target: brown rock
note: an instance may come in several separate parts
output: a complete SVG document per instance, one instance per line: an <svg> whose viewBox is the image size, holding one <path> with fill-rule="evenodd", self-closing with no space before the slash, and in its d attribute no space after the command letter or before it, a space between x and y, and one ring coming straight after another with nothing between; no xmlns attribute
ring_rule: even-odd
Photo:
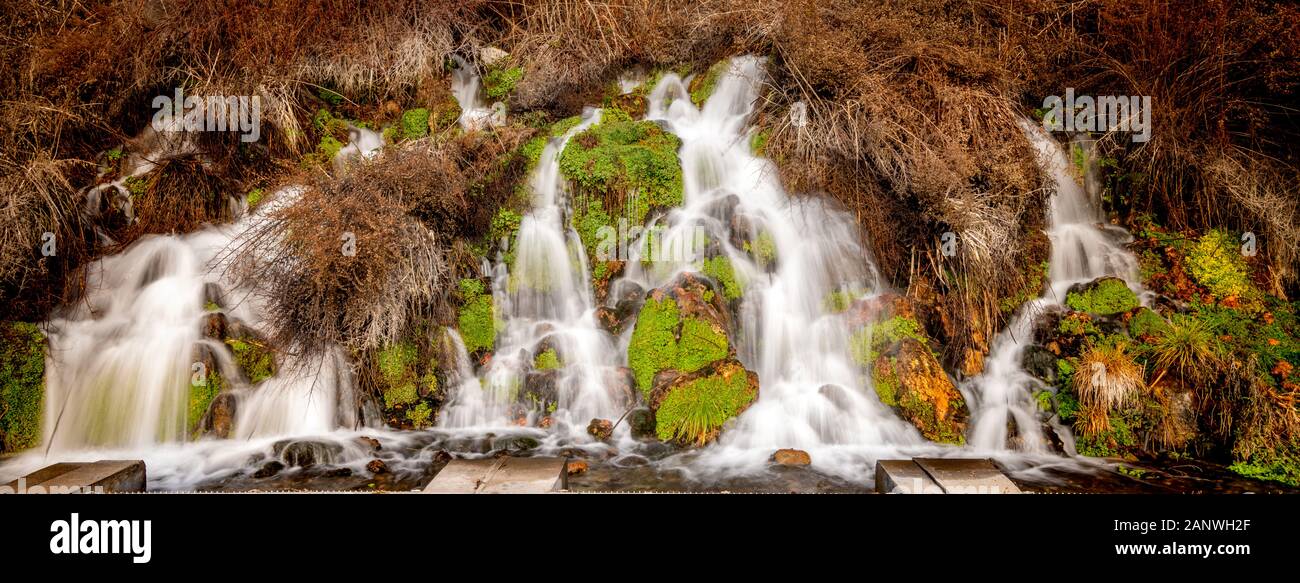
<svg viewBox="0 0 1300 583"><path fill-rule="evenodd" d="M383 460L377 459L373 459L366 465L366 469L373 474L379 474L388 473L389 469L387 465Z"/></svg>
<svg viewBox="0 0 1300 583"><path fill-rule="evenodd" d="M961 395L929 348L912 338L905 338L878 357L872 372L876 391L882 402L893 409L903 418L918 428L926 438L936 442L957 444L964 443L964 434L969 413Z"/></svg>
<svg viewBox="0 0 1300 583"><path fill-rule="evenodd" d="M613 424L610 420L602 419L593 419L589 424L586 432L599 440L607 440L612 436L613 428Z"/></svg>
<svg viewBox="0 0 1300 583"><path fill-rule="evenodd" d="M238 401L234 394L227 392L223 392L215 397L203 419L200 423L200 429L204 434L211 435L224 439L230 436L233 427Z"/></svg>
<svg viewBox="0 0 1300 583"><path fill-rule="evenodd" d="M372 437L365 436L357 437L357 441L364 445L369 447L373 451L379 451L382 447L380 442L376 439Z"/></svg>
<svg viewBox="0 0 1300 583"><path fill-rule="evenodd" d="M803 466L811 464L811 459L809 454L803 450L793 449L780 449L773 453L769 461L781 465L790 465Z"/></svg>
<svg viewBox="0 0 1300 583"><path fill-rule="evenodd" d="M588 462L581 460L572 460L567 462L566 471L568 475L573 476L583 474L587 472L589 468Z"/></svg>

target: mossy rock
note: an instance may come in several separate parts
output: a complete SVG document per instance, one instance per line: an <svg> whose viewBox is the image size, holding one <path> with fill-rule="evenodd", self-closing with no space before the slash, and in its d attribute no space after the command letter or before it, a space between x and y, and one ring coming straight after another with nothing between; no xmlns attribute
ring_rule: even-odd
<svg viewBox="0 0 1300 583"><path fill-rule="evenodd" d="M44 336L35 324L20 322L0 322L0 451L13 452L34 447L40 444L43 407L45 362L47 344Z"/></svg>
<svg viewBox="0 0 1300 583"><path fill-rule="evenodd" d="M685 274L669 285L650 292L640 310L628 348L628 359L637 387L644 396L649 397L654 388L656 375L665 370L671 370L678 374L693 373L712 363L735 355L729 336L730 316L720 298L706 282L691 274Z"/></svg>
<svg viewBox="0 0 1300 583"><path fill-rule="evenodd" d="M698 107L702 107L715 90L720 79L730 67L730 60L723 60L711 66L708 70L693 77L688 88L691 101Z"/></svg>
<svg viewBox="0 0 1300 583"><path fill-rule="evenodd" d="M683 193L683 181L678 150L681 145L680 139L650 121L634 121L620 110L605 110L601 122L572 137L560 155L561 172L591 199L605 201L604 211L611 217L626 216L632 224L642 225L652 210L672 208L681 205Z"/></svg>
<svg viewBox="0 0 1300 583"><path fill-rule="evenodd" d="M1159 314L1149 308L1143 307L1135 311L1129 321L1128 326L1129 335L1134 338L1140 338L1144 336L1160 336L1169 330L1168 322Z"/></svg>
<svg viewBox="0 0 1300 583"><path fill-rule="evenodd" d="M485 73L482 79L485 94L489 100L499 100L508 98L514 91L519 82L524 77L524 71L522 67L494 66Z"/></svg>
<svg viewBox="0 0 1300 583"><path fill-rule="evenodd" d="M444 399L440 388L443 383L439 378L438 353L444 336L439 328L428 341L410 339L388 344L374 353L372 361L382 408L386 421L393 427L420 429L432 426L437 408Z"/></svg>
<svg viewBox="0 0 1300 583"><path fill-rule="evenodd" d="M236 364L250 384L256 384L274 375L277 370L274 354L267 342L250 334L242 335L225 339L225 343L231 350Z"/></svg>
<svg viewBox="0 0 1300 583"><path fill-rule="evenodd" d="M1084 284L1077 284L1071 287L1067 293L1066 305L1073 310L1104 316L1111 316L1127 312L1138 307L1140 303L1136 295L1123 280L1115 277L1103 277Z"/></svg>
<svg viewBox="0 0 1300 583"><path fill-rule="evenodd" d="M964 435L969 417L969 411L961 394L929 348L914 338L903 338L877 357L872 372L875 390L881 401L918 429L924 437L934 442L960 445L965 443Z"/></svg>
<svg viewBox="0 0 1300 583"><path fill-rule="evenodd" d="M459 283L461 305L458 316L459 331L467 351L472 354L491 350L495 347L496 325L493 298L482 281L477 279L462 279Z"/></svg>
<svg viewBox="0 0 1300 583"><path fill-rule="evenodd" d="M457 127L462 113L462 109L454 97L447 93L435 106L428 117L429 131L434 133Z"/></svg>
<svg viewBox="0 0 1300 583"><path fill-rule="evenodd" d="M655 435L661 440L687 445L705 445L715 440L725 424L748 408L758 397L758 379L756 374L746 370L734 358L715 363L693 374L678 376L671 382L657 388L650 399L655 425Z"/></svg>

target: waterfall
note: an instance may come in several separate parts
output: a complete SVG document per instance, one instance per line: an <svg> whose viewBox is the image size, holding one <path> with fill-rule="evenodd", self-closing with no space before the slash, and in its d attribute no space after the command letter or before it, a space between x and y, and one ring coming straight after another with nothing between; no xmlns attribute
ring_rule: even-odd
<svg viewBox="0 0 1300 583"><path fill-rule="evenodd" d="M650 95L648 118L661 123L682 139L681 155L684 180L684 204L665 216L666 230L658 235L667 244L689 240L698 228L729 259L744 288L735 333L738 359L760 377L759 398L705 455L713 465L726 466L764 460L775 448L794 447L810 451L815 464L826 470L861 475L861 453L872 449L923 444L921 436L881 403L851 355L849 340L852 330L848 315L830 310L826 299L836 292L859 300L887 291L875 268L870 250L851 215L835 209L821 197L791 197L782 187L774 164L751 151L748 122L764 80L763 62L754 56L734 59L700 110L690 100L683 80L669 73ZM649 289L664 284L683 271L701 271L701 257L689 257L679 261L658 261L647 267L633 261L628 264L626 279ZM765 238L775 250L775 257L766 261L751 251Z"/></svg>
<svg viewBox="0 0 1300 583"><path fill-rule="evenodd" d="M1032 453L1046 452L1048 448L1038 420L1038 409L1032 393L1043 384L1023 369L1022 358L1025 348L1031 344L1034 322L1043 313L1061 307L1069 287L1105 276L1121 277L1134 291L1141 291L1137 259L1123 246L1130 238L1124 229L1104 224L1102 211L1093 197L1078 182L1065 149L1037 124L1021 119L1021 127L1035 149L1040 163L1054 186L1048 205L1048 236L1052 244L1047 280L1042 296L1025 304L1013 316L1009 325L995 338L983 374L968 381L962 389L971 397L973 422L971 445L986 450L1006 449L1009 421L1013 421L1020 436L1020 450ZM1073 445L1067 434L1065 438L1067 450L1072 453Z"/></svg>
<svg viewBox="0 0 1300 583"><path fill-rule="evenodd" d="M47 362L44 442L50 451L75 451L94 448L141 448L189 439L195 428L187 426L186 411L192 382L199 373L200 348L220 344L201 335L211 286L225 291L226 298L234 298L226 313L255 328L264 324L256 291L229 274L229 252L240 237L264 217L265 212L291 200L297 192L292 188L282 191L259 210L230 225L209 228L188 235L148 236L120 253L89 265L85 300L67 307L46 325L50 346ZM356 423L341 405L352 401L350 373L341 355L336 352L313 358L298 357L286 350L279 362L280 373L255 388L238 387L235 392L241 399L234 430L236 437L313 434ZM235 370L223 350L211 350L223 372Z"/></svg>
<svg viewBox="0 0 1300 583"><path fill-rule="evenodd" d="M586 440L585 427L592 418L619 418L627 408L626 398L610 388L609 379L616 375L622 359L620 351L596 321L585 252L576 232L567 223L572 210L567 182L560 173L559 156L568 140L600 120L599 110L588 110L580 124L546 144L528 181L533 195L532 209L522 218L515 243L513 265L500 257L492 268L494 301L500 321L496 352L478 380L465 373L438 424L446 428L498 427L518 424L537 425L546 415L559 433ZM521 389L534 382L554 383L555 411L542 411L521 397ZM533 370L533 357L543 345L555 350L561 365L556 373ZM468 362L462 342L453 334L461 361ZM553 375L555 379L541 379L537 375Z"/></svg>
<svg viewBox="0 0 1300 583"><path fill-rule="evenodd" d="M504 121L494 108L487 105L484 99L480 78L475 71L474 66L458 55L453 55L452 59L456 64L451 75L451 89L453 96L461 108L461 114L458 119L460 126L466 131L500 124Z"/></svg>

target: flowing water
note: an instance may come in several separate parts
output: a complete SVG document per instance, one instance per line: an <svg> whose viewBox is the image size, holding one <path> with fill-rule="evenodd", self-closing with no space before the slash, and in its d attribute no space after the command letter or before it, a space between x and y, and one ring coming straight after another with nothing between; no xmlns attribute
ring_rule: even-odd
<svg viewBox="0 0 1300 583"><path fill-rule="evenodd" d="M984 373L968 382L964 388L972 404L973 430L970 444L982 450L1002 450L1008 447L1008 423L1013 423L1018 436L1016 449L1030 453L1044 453L1050 447L1043 432L1033 392L1045 388L1041 382L1024 370L1022 359L1025 348L1032 343L1033 326L1039 315L1061 307L1071 286L1105 276L1121 277L1135 291L1141 292L1137 259L1123 246L1130 239L1127 231L1106 224L1095 193L1089 193L1081 184L1066 149L1038 125L1022 120L1021 125L1054 187L1048 205L1048 235L1052 245L1047 279L1043 295L1019 308L1008 326L994 340ZM1069 453L1073 453L1073 441L1065 428L1058 426L1057 431Z"/></svg>
<svg viewBox="0 0 1300 583"><path fill-rule="evenodd" d="M288 188L236 222L187 235L149 237L89 268L87 297L50 320L44 449L0 465L0 477L15 476L55 460L134 457L149 463L152 488L182 489L247 475L254 466L281 454L288 440L311 439L311 449L332 465L360 471L374 455L415 476L426 469L436 447L482 454L520 436L540 440L544 452L573 447L644 453L652 444L638 444L621 423L612 446L593 442L584 429L592 418L619 419L636 403L624 369L629 332L615 339L598 326L586 251L569 223L572 211L569 186L560 173L559 156L568 140L600 120L600 110L587 110L578 126L548 141L528 182L534 199L512 245L483 267L491 281L497 321L496 352L477 368L456 331L447 330L457 358L446 374L450 396L433 431L401 432L383 428L356 406L351 367L340 349L306 357L288 349L278 355L279 372L255 387L247 385L222 350L213 350L222 373L236 381L237 412L231 439L194 439L186 409L199 355L215 342L200 334L214 288L224 291L224 311L256 330L265 326L256 282L239 281L227 271L228 249L278 205L291 203L298 191ZM869 245L851 217L820 197L791 196L781 185L774 165L751 150L749 120L766 78L760 58L735 58L702 108L689 101L687 81L668 73L650 92L647 117L682 139L683 205L665 212L631 249L659 249L648 262L628 260L625 275L611 284L610 303L624 292L659 288L683 272L701 272L705 255L727 257L743 290L732 333L739 361L760 376L759 399L708 448L668 457L659 467L703 478L759 472L773 449L793 447L809 451L816 469L857 483L867 479L877 458L913 455L958 455L967 450L930 444L880 402L850 348L851 333L860 325L831 297L866 303L890 291L875 270ZM1058 304L1068 286L1110 273L1136 281L1136 268L1116 229L1099 226L1102 216L1071 175L1067 157L1050 135L1025 127L1057 184L1049 216L1053 253L1045 296L1024 306L995 343L987 371L963 387L974 406L973 446L1003 451L1008 419L1015 420L1026 452L1044 452L1030 395L1034 382L1018 364L1035 314ZM462 61L453 74L453 91L463 110L460 123L468 131L494 122L472 67ZM363 160L378 154L382 138L356 127L346 157ZM543 349L555 350L560 368L538 371L533 358ZM382 454L357 444L363 435L383 443Z"/></svg>

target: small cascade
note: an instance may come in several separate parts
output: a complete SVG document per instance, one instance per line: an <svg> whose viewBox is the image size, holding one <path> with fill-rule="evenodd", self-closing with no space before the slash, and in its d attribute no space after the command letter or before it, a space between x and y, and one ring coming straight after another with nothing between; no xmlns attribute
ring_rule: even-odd
<svg viewBox="0 0 1300 583"><path fill-rule="evenodd" d="M494 300L500 322L496 353L478 380L468 373L468 356L460 339L453 334L461 359L461 383L438 424L447 428L497 427L519 425L554 424L559 434L585 439L585 425L593 418L617 418L627 410L627 399L612 388L621 362L620 351L596 323L585 253L577 235L567 222L571 212L567 181L560 175L559 156L569 139L599 121L600 111L588 110L580 124L546 144L529 182L534 197L532 210L522 218L514 246L514 264L507 265L501 257L492 268ZM558 368L539 370L533 358L545 351L553 351Z"/></svg>
<svg viewBox="0 0 1300 583"><path fill-rule="evenodd" d="M451 76L451 92L462 110L458 120L461 127L466 131L500 124L503 121L494 108L488 105L484 99L481 81L473 65L458 55L453 55L453 60L456 64Z"/></svg>
<svg viewBox="0 0 1300 583"><path fill-rule="evenodd" d="M256 328L264 323L256 293L228 275L229 248L263 216L255 212L230 225L212 227L185 236L148 236L117 255L108 257L88 267L86 299L66 308L46 325L51 349L47 364L45 443L50 452L106 448L140 448L189 440L196 428L188 426L186 416L193 379L200 377L201 348L219 345L200 333L208 313L209 289L214 287L242 299L226 313ZM319 433L359 424L352 407L350 368L337 351L309 360L285 351L279 362L280 373L256 387L235 388L240 400L234 434L241 437ZM293 197L295 190L286 188L260 210L273 209ZM235 370L223 350L212 350L223 373Z"/></svg>
<svg viewBox="0 0 1300 583"><path fill-rule="evenodd" d="M1065 149L1038 125L1021 119L1022 129L1035 148L1041 165L1053 183L1054 190L1049 200L1048 235L1052 245L1047 281L1042 296L1025 304L1013 316L1009 325L994 340L984 373L968 381L962 389L971 397L974 425L970 444L983 450L1002 450L1007 447L1009 422L1013 422L1018 436L1019 450L1030 453L1046 453L1049 449L1032 393L1044 384L1024 370L1022 359L1025 348L1033 342L1033 325L1041 314L1061 307L1071 286L1105 276L1119 277L1141 296L1141 287L1137 260L1124 246L1131 238L1124 229L1106 224L1096 196L1092 196L1080 185ZM1058 431L1069 453L1073 453L1072 439L1063 427Z"/></svg>
<svg viewBox="0 0 1300 583"><path fill-rule="evenodd" d="M759 374L759 398L706 455L715 465L726 466L764 461L775 448L792 447L808 450L819 467L860 476L863 450L922 444L921 436L880 403L850 352L852 326L847 315L829 309L827 299L834 293L861 300L885 291L872 262L871 253L853 219L817 197L790 197L781 185L775 165L751 151L747 124L764 79L762 61L751 56L734 59L701 110L692 105L683 80L669 73L650 94L648 118L661 123L680 138L685 202L662 219L664 230L647 232L664 248L689 249L701 230L711 252L727 257L744 289L737 325L736 345L740 362ZM703 255L674 257L670 252L651 263L629 262L625 280L649 289L662 285L683 271L701 271Z"/></svg>

